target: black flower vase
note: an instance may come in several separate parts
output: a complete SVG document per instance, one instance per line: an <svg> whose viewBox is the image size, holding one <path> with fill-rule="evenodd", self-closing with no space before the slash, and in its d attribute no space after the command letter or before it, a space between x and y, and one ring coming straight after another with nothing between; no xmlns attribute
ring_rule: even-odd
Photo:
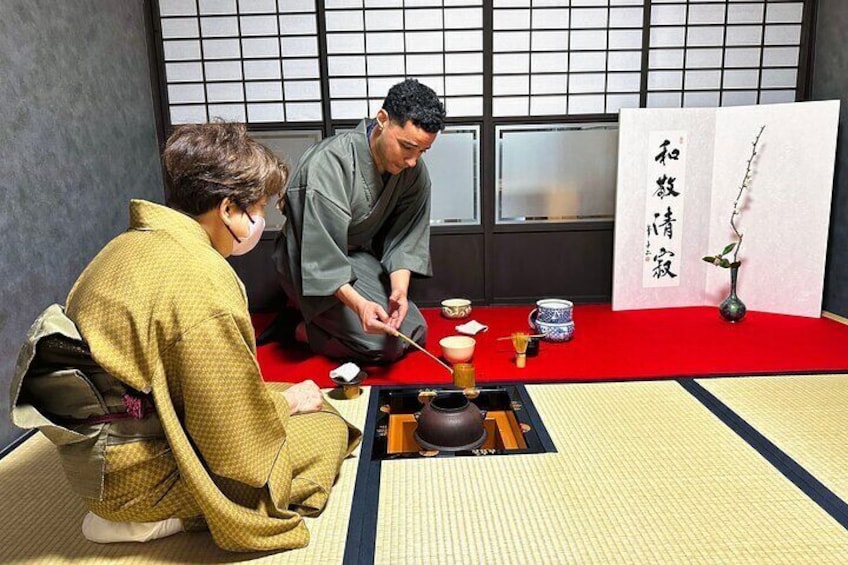
<svg viewBox="0 0 848 565"><path fill-rule="evenodd" d="M723 300L719 307L719 312L723 319L730 322L738 322L742 320L746 314L747 310L746 306L738 297L736 293L738 266L730 266L731 282L731 288L729 296Z"/></svg>

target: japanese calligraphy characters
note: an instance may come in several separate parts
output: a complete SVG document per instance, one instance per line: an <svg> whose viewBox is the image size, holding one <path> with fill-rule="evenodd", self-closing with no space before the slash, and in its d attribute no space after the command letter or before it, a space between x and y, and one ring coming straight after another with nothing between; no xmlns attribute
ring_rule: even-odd
<svg viewBox="0 0 848 565"><path fill-rule="evenodd" d="M681 251L685 185L686 145L687 131L653 131L648 134L648 144L644 154L647 161L647 174L645 196L645 238L643 272L643 287L680 286Z"/></svg>

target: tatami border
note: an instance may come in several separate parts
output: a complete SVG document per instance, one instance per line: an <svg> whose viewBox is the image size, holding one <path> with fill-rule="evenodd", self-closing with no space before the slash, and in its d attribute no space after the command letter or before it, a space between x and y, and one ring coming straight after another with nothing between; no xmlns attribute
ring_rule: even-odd
<svg viewBox="0 0 848 565"><path fill-rule="evenodd" d="M11 453L18 447L35 434L39 430L35 429L31 429L12 441L11 443L0 450L0 460L1 460Z"/></svg>
<svg viewBox="0 0 848 565"><path fill-rule="evenodd" d="M369 565L374 563L378 520L378 509L380 493L381 461L372 459L379 393L380 388L397 388L398 385L371 386L368 410L363 433L363 441L360 451L360 458L355 485L343 563L345 565ZM496 386L515 386L525 412L545 452L556 452L556 448L541 419L523 383L513 382L494 382L489 384Z"/></svg>
<svg viewBox="0 0 848 565"><path fill-rule="evenodd" d="M380 483L381 461L371 461L377 416L376 415L379 396L377 386L372 386L370 394L359 457L359 462L355 484L343 561L344 565L370 564L374 562Z"/></svg>
<svg viewBox="0 0 848 565"><path fill-rule="evenodd" d="M834 493L776 445L764 436L710 392L693 379L679 379L678 383L733 431L759 453L777 470L800 489L813 501L845 528L848 529L848 505Z"/></svg>

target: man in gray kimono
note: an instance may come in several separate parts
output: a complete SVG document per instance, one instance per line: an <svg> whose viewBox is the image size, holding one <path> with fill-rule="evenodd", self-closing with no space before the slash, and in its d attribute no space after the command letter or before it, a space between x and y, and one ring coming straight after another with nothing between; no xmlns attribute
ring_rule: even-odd
<svg viewBox="0 0 848 565"><path fill-rule="evenodd" d="M323 140L303 155L280 205L286 221L275 242L274 257L283 288L300 312L301 320L283 312L260 340L294 338L318 353L334 358L370 363L395 361L403 355L409 345L395 336L398 330L422 345L426 338L427 326L418 308L407 298L410 275L432 276L429 251L430 177L421 158L444 127L445 110L434 91L411 78L392 86L375 120L365 119L355 129Z"/></svg>

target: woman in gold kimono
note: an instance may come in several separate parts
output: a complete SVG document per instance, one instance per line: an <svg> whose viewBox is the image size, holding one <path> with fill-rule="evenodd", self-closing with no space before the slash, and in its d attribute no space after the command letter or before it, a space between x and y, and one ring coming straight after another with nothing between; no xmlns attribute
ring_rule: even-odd
<svg viewBox="0 0 848 565"><path fill-rule="evenodd" d="M13 422L23 427L37 427L57 444L68 480L90 510L83 523L83 533L94 542L145 540L207 526L219 547L236 551L291 549L306 546L310 537L301 516L320 513L342 462L359 441L359 434L328 405L312 380L275 392L264 384L255 356L255 343L244 287L225 258L248 252L258 241L264 227L264 204L282 193L288 170L270 151L250 138L242 124L213 123L177 127L164 151L168 207L144 201L131 201L129 230L108 243L78 278L63 309L54 304L36 321L21 352L12 386Z"/></svg>

